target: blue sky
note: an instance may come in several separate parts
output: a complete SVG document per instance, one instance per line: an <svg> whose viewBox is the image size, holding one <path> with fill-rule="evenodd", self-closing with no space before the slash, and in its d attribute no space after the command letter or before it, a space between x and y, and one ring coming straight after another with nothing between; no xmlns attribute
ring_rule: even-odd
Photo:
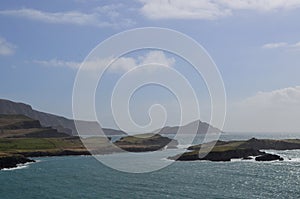
<svg viewBox="0 0 300 199"><path fill-rule="evenodd" d="M128 29L150 26L169 28L179 31L193 38L205 48L216 63L221 73L226 89L228 101L228 111L224 130L233 131L258 131L262 132L271 131L291 131L300 132L300 125L296 118L300 117L300 65L300 27L299 23L300 15L300 1L266 0L257 1L235 0L223 0L181 1L177 0L163 1L156 0L150 1L141 0L133 1L68 0L64 1L57 0L50 1L16 1L12 0L3 2L0 6L0 52L1 74L0 97L7 99L29 103L36 109L61 115L72 118L72 89L78 66L95 46L112 35ZM149 88L147 92L136 95L141 102L135 104L141 110L158 99L165 100L170 98L169 94L164 95L162 91ZM110 115L106 115L106 103L99 102L98 106L107 126L112 126ZM109 90L114 79L118 77L119 73L112 73L107 75L107 84L104 89ZM147 123L147 117L138 111L132 112L141 124ZM146 57L152 52L142 52L126 56L135 60L139 57ZM184 63L179 57L175 57L174 68L179 69ZM158 55L161 59L170 61L173 56L165 52ZM199 86L199 95L204 96L203 107L207 105L206 94L202 94L203 86ZM193 71L183 71L188 78L193 79ZM204 112L202 120L208 121L209 114ZM201 83L194 81L193 86L198 87ZM172 125L172 118L168 123Z"/></svg>

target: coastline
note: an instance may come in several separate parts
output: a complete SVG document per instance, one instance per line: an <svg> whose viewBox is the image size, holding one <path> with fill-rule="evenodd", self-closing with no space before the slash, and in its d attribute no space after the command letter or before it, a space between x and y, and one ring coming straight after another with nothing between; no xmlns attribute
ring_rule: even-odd
<svg viewBox="0 0 300 199"><path fill-rule="evenodd" d="M0 170L5 169L16 168L19 164L32 163L36 161L31 159L30 159L22 155L7 155L9 156L4 156L0 157Z"/></svg>
<svg viewBox="0 0 300 199"><path fill-rule="evenodd" d="M300 149L300 139L283 139L277 140L252 138L252 139L245 141L233 140L235 141L218 141L211 151L205 152L205 148L210 146L211 143L207 143L191 146L187 148L187 152L172 157L168 157L169 160L181 161L185 161L206 160L215 162L222 161L222 162L229 161L233 159L238 159L247 160L252 159L256 161L264 161L283 160L283 158L275 154L266 153L264 150L293 150ZM90 155L94 154L101 155L119 153L126 151L143 152L151 152L153 145L148 145L146 144L142 147L133 143L129 144L127 137L125 144L121 147L127 147L121 150L116 147L111 147L114 145L107 146L91 152L86 149L73 149L51 150L45 150L21 151L13 153L4 153L0 154L0 170L10 168L14 168L21 164L35 162L35 161L29 158L35 157L56 156L69 156ZM200 148L204 150L204 154L199 153ZM138 146L139 150L136 150Z"/></svg>

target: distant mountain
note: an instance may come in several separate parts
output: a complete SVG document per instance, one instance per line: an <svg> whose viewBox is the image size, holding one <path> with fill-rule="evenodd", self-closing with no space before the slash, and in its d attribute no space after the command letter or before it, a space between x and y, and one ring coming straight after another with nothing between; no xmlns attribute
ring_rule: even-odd
<svg viewBox="0 0 300 199"><path fill-rule="evenodd" d="M198 126L197 134L214 133L218 133L222 132L221 130L210 125L208 123L202 122L199 120L197 120L181 127L181 131L185 133L186 134L190 134L194 133L192 131L197 128L197 124ZM179 126L169 127L168 126L154 132L161 134L176 134L179 129Z"/></svg>
<svg viewBox="0 0 300 199"><path fill-rule="evenodd" d="M30 105L22 103L18 103L4 99L0 99L0 114L21 114L36 120L39 120L40 124L45 127L51 127L55 129L60 132L75 136L78 135L77 131L75 127L74 120L68 119L64 117L38 111L33 109ZM81 127L85 130L87 134L97 134L101 130L100 126L97 122L89 121L78 121ZM103 131L107 136L118 135L127 135L125 132L117 130L111 129L105 129L104 127Z"/></svg>

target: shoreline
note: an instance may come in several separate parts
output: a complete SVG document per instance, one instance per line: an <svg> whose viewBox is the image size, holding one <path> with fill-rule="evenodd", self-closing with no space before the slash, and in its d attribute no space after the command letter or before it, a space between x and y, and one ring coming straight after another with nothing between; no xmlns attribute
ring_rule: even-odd
<svg viewBox="0 0 300 199"><path fill-rule="evenodd" d="M201 147L202 151L205 147L209 147L211 143L207 143L191 146L187 148L187 152L172 157L168 157L167 159L177 161L186 161L205 160L217 162L220 161L230 161L233 159L249 160L250 158L256 161L264 161L283 160L283 158L275 154L266 153L264 150L295 150L300 149L300 139L283 139L277 140L252 138L252 139L244 141L237 140L227 141L217 141L217 142L211 151L209 151L202 157L199 156L199 151ZM10 153L4 153L0 154L0 170L5 169L14 168L21 164L33 162L36 162L30 158L41 157L68 156L77 156L106 155L116 153L121 153L126 151L137 152L151 152L148 147L152 148L151 145L145 145L143 150L136 150L136 145L133 144L129 145L123 145L123 151L116 147L105 147L101 149L90 151L86 149L72 149L28 151L17 151Z"/></svg>

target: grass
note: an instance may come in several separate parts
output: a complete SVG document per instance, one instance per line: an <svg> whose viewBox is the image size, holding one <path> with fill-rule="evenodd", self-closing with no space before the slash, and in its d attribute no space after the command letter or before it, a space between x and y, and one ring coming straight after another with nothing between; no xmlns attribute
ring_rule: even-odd
<svg viewBox="0 0 300 199"><path fill-rule="evenodd" d="M48 130L49 131L50 129L33 128L32 128L28 129L16 129L2 130L0 134L0 137L17 136L20 135L25 135L31 133L43 132Z"/></svg>
<svg viewBox="0 0 300 199"><path fill-rule="evenodd" d="M13 153L23 151L21 152L28 151L49 150L66 149L78 149L78 148L82 149L84 148L80 141L78 140L70 140L55 138L15 138L17 139L11 138L4 138L0 139L0 153L2 152L9 153Z"/></svg>
<svg viewBox="0 0 300 199"><path fill-rule="evenodd" d="M139 134L132 136L127 136L120 139L121 142L124 142L134 144L143 144L145 141L150 140L155 140L160 138L162 137L158 134L148 133L146 134Z"/></svg>

